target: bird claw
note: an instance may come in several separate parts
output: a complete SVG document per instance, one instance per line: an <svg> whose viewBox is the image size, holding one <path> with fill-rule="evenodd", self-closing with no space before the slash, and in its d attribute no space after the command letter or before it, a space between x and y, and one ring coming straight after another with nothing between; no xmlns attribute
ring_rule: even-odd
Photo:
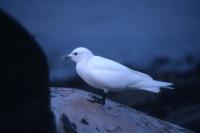
<svg viewBox="0 0 200 133"><path fill-rule="evenodd" d="M88 94L91 98L96 99L103 99L98 95L92 94Z"/></svg>
<svg viewBox="0 0 200 133"><path fill-rule="evenodd" d="M91 96L92 99L88 99L89 102L102 104L103 106L105 103L105 99L103 99L95 95L88 95Z"/></svg>
<svg viewBox="0 0 200 133"><path fill-rule="evenodd" d="M102 100L92 99L88 99L89 102L94 103L98 103L104 105L105 105L105 101L101 99Z"/></svg>

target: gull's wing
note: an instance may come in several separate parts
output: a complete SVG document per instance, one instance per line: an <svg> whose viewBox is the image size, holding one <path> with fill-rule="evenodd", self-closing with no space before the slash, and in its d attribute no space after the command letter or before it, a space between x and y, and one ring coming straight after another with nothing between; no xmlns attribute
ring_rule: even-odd
<svg viewBox="0 0 200 133"><path fill-rule="evenodd" d="M121 64L116 62L109 59L98 56L94 56L90 61L91 68L94 68L95 70L102 71L102 73L106 71L114 73L118 73L118 77L120 75L122 75L132 80L132 83L141 81L145 80L149 79L147 80L152 80L152 78L146 74L144 74L144 73L133 70Z"/></svg>
<svg viewBox="0 0 200 133"><path fill-rule="evenodd" d="M109 89L107 90L117 89L119 91L126 88L130 85L132 81L124 74L116 71L101 69L96 68L92 68L91 70L90 68L90 75L93 80L99 87L100 88Z"/></svg>

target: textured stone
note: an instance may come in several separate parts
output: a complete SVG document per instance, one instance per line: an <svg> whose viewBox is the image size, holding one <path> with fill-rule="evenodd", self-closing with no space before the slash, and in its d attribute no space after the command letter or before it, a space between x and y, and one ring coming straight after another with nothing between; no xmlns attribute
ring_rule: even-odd
<svg viewBox="0 0 200 133"><path fill-rule="evenodd" d="M67 127L71 126L72 132L83 133L123 133L161 133L159 132L166 133L191 133L192 131L183 128L175 125L168 122L157 119L124 105L111 101L107 99L104 106L100 104L96 103L92 103L87 100L91 98L91 93L77 89L65 88L51 88L52 104L52 109L55 115L56 122L57 128L58 133L65 133L63 125L63 114L69 119ZM69 132L71 131L66 131Z"/></svg>

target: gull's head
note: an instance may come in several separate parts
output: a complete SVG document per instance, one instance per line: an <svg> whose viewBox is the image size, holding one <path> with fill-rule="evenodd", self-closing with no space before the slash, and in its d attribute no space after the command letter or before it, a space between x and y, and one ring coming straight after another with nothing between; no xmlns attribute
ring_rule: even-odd
<svg viewBox="0 0 200 133"><path fill-rule="evenodd" d="M69 54L70 55L64 56L61 58L63 59L67 58L77 63L81 62L82 61L86 61L92 57L93 55L93 53L88 49L83 47L79 47L75 49Z"/></svg>

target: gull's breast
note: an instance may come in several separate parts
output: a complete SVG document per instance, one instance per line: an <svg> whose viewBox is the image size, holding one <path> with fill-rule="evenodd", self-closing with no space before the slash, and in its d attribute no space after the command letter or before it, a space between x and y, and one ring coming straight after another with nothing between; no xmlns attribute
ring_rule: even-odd
<svg viewBox="0 0 200 133"><path fill-rule="evenodd" d="M89 85L92 87L100 89L102 89L102 88L99 84L95 82L90 73L90 68L88 66L81 64L77 64L76 67L76 71L79 76Z"/></svg>

